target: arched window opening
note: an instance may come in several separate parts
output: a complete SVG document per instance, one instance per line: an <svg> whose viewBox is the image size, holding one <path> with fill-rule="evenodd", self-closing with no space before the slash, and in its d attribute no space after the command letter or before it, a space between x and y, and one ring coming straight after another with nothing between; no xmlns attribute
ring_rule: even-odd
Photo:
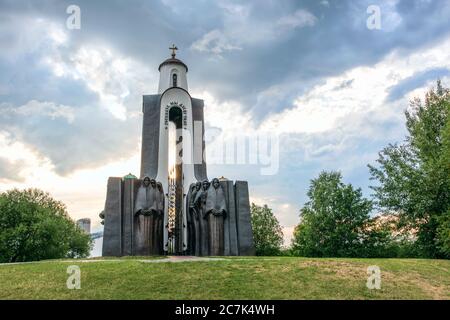
<svg viewBox="0 0 450 320"><path fill-rule="evenodd" d="M169 254L182 254L183 250L183 239L182 235L183 229L183 191L182 148L182 118L183 116L182 109L177 106L169 108L169 125L168 130L169 140L168 157L169 161L168 174L169 178L168 185L168 223L166 227L168 234L168 241L167 246Z"/></svg>
<svg viewBox="0 0 450 320"><path fill-rule="evenodd" d="M177 87L177 75L175 72L172 76L173 87Z"/></svg>

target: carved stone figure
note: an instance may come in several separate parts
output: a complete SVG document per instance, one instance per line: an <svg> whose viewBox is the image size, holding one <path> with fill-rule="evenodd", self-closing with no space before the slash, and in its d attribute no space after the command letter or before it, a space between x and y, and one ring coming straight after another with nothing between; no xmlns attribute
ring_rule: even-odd
<svg viewBox="0 0 450 320"><path fill-rule="evenodd" d="M194 214L194 201L196 192L195 185L196 184L191 184L189 188L189 191L187 195L186 201L187 222L188 242L188 246L187 250L188 254L195 254L195 238L194 219L195 221Z"/></svg>
<svg viewBox="0 0 450 320"><path fill-rule="evenodd" d="M200 239L199 218L198 211L198 207L195 203L197 193L201 190L202 184L201 182L197 182L191 185L189 191L187 198L188 216L187 215L188 227L188 250L189 254L200 255L200 244L199 246Z"/></svg>
<svg viewBox="0 0 450 320"><path fill-rule="evenodd" d="M157 186L156 199L156 212L154 215L154 241L153 239L154 247L154 254L163 254L163 226L164 214L165 198L162 184L158 181L156 185Z"/></svg>
<svg viewBox="0 0 450 320"><path fill-rule="evenodd" d="M209 240L209 254L215 256L224 254L224 221L227 212L225 195L218 179L214 178L207 192L206 201L204 211L204 215L208 222Z"/></svg>
<svg viewBox="0 0 450 320"><path fill-rule="evenodd" d="M148 177L144 177L141 187L138 190L135 205L135 251L137 254L146 255L153 254L154 247L153 243L154 237L154 216L157 211L157 193L155 180Z"/></svg>
<svg viewBox="0 0 450 320"><path fill-rule="evenodd" d="M202 188L197 193L195 198L194 203L197 208L200 234L199 245L199 255L209 255L209 243L208 238L209 234L208 229L208 224L206 220L205 210L208 190L210 184L208 180L204 180L202 183Z"/></svg>
<svg viewBox="0 0 450 320"><path fill-rule="evenodd" d="M201 254L201 244L200 246L201 238L200 219L201 217L198 206L196 205L194 200L192 204L192 210L194 219L193 220L194 224L195 244L195 255L200 256ZM195 195L196 195L201 192L202 187L202 183L200 182L196 182L195 187ZM194 199L195 201L195 196Z"/></svg>

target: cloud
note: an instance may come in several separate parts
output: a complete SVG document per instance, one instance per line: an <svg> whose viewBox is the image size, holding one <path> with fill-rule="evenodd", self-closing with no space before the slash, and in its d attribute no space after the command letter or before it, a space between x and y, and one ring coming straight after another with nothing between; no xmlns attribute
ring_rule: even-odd
<svg viewBox="0 0 450 320"><path fill-rule="evenodd" d="M269 42L279 37L285 36L288 31L309 26L314 26L318 20L312 13L305 9L300 9L291 14L286 14L273 21L269 20L262 22L254 19L251 14L255 14L256 8L245 5L235 5L223 2L219 2L219 6L223 11L224 26L219 29L217 28L206 33L199 39L193 42L190 48L195 51L211 53L222 58L222 54L228 51L241 50L245 47L259 45L265 41Z"/></svg>
<svg viewBox="0 0 450 320"><path fill-rule="evenodd" d="M351 87L354 81L354 79L348 79L350 80L345 80L340 83L342 84L340 84L334 88L334 90L338 90L345 89Z"/></svg>
<svg viewBox="0 0 450 320"><path fill-rule="evenodd" d="M76 170L102 166L109 162L127 158L139 150L140 108L147 83L155 82L157 70L150 71L138 61L124 57L105 44L87 42L80 45L75 43L63 26L44 18L31 18L23 15L22 20L33 30L31 37L19 22L17 25L17 38L25 40L16 43L13 50L0 59L2 87L8 88L1 105L0 122L2 131L6 131L17 141L22 142L42 159L47 159L58 174L67 175Z"/></svg>
<svg viewBox="0 0 450 320"><path fill-rule="evenodd" d="M24 165L24 161L22 160L12 161L8 159L1 157L0 158L0 181L4 182L11 181L23 182L25 179L22 173L22 170Z"/></svg>
<svg viewBox="0 0 450 320"><path fill-rule="evenodd" d="M145 82L155 80L155 74L139 63L131 59L123 57L115 53L109 47L88 45L81 47L73 53L67 53L59 51L45 58L44 62L53 72L54 76L61 78L71 78L83 82L89 90L96 94L99 100L99 104L117 118L122 120L126 119L128 110L127 103L131 103L138 104L141 98L140 94L144 88Z"/></svg>
<svg viewBox="0 0 450 320"><path fill-rule="evenodd" d="M220 101L235 99L251 112L254 123L259 124L266 118L281 111L295 108L294 102L299 93L307 91L327 78L339 75L354 68L376 64L395 51L407 55L422 48L431 47L446 39L450 25L443 17L443 12L450 14L450 6L443 1L410 5L404 1L383 1L379 3L382 10L384 33L367 29L366 25L368 1L358 2L340 2L338 6L331 3L329 8L317 2L289 3L286 7L276 6L269 2L263 2L257 6L239 3L240 7L233 16L232 10L224 10L218 14L212 10L217 21L203 31L193 43L212 30L219 32L221 38L226 39L225 43L241 50L221 50L219 62L213 59L202 59L201 63L193 65L190 78L194 86L212 94ZM216 55L211 51L201 51L200 58L209 57ZM284 27L279 26L278 21L285 21ZM426 26L423 28L412 28L418 25ZM192 49L192 54L200 52Z"/></svg>
<svg viewBox="0 0 450 320"><path fill-rule="evenodd" d="M24 105L16 108L6 104L0 104L0 108L2 111L2 117L8 118L15 117L24 118L29 117L35 115L39 115L43 116L48 117L53 120L57 118L64 118L68 123L72 123L75 117L74 110L73 108L68 106L62 105L57 105L51 102L40 102L35 100L31 100Z"/></svg>
<svg viewBox="0 0 450 320"><path fill-rule="evenodd" d="M134 104L133 109L139 104L146 82L155 81L156 77L156 72L149 70L144 66L132 59L125 58L113 52L110 48L99 46L83 46L74 53L64 57L52 57L47 60L56 77L70 77L74 79L82 81L92 92L96 93L99 99L99 104L108 111L115 117L122 120L126 119L128 110L128 106Z"/></svg>
<svg viewBox="0 0 450 320"><path fill-rule="evenodd" d="M1 128L10 134L13 140L20 141L43 157L48 158L58 174L66 175L78 169L97 167L111 161L128 158L139 149L139 125L137 120L133 119L125 121L119 120L109 113L97 107L87 107L77 108L76 112L71 111L69 119L66 115L67 111L73 108L66 106L59 106L47 101L40 102L32 100L21 106L12 106L8 107L9 112L1 113L0 118ZM50 107L51 113L30 112L30 106L35 106L37 110L46 110ZM56 118L55 114L64 115Z"/></svg>
<svg viewBox="0 0 450 320"><path fill-rule="evenodd" d="M395 51L378 63L370 67L356 67L336 77L329 77L322 83L316 85L305 93L301 94L294 98L293 107L274 114L269 114L261 124L261 129L283 133L319 133L342 128L346 132L355 131L360 135L364 130L364 125L355 128L355 117L369 121L368 115L373 119L379 119L384 123L397 112L404 109L396 110L392 108L400 103L409 101L396 101L414 89L426 86L427 82L450 74L450 55L447 50L450 46L450 38L434 47L423 49L406 56L402 50ZM350 117L352 118L352 126L346 126ZM375 131L368 134L377 134ZM442 67L434 67L438 64Z"/></svg>
<svg viewBox="0 0 450 320"><path fill-rule="evenodd" d="M302 9L300 9L293 13L293 14L282 17L277 21L277 25L283 28L283 27L292 28L300 28L308 26L313 26L317 23L317 18L311 13L306 10Z"/></svg>
<svg viewBox="0 0 450 320"><path fill-rule="evenodd" d="M242 50L242 48L238 46L233 45L227 37L219 30L216 29L211 31L206 34L200 39L196 41L191 45L191 49L196 50L202 52L210 52L216 55L220 55L226 51L238 50Z"/></svg>
<svg viewBox="0 0 450 320"><path fill-rule="evenodd" d="M415 73L411 76L404 79L400 81L389 89L389 94L387 98L387 101L391 102L399 99L403 97L408 93L427 84L430 81L434 82L438 79L450 75L450 69L443 67L445 68L434 68L423 71L419 71Z"/></svg>

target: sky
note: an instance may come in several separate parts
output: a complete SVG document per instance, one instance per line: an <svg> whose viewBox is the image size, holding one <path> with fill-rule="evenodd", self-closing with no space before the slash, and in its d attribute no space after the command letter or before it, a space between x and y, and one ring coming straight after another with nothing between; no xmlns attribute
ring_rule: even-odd
<svg viewBox="0 0 450 320"><path fill-rule="evenodd" d="M324 170L341 171L344 181L362 189L364 196L371 198L371 182L367 164L374 164L380 150L388 144L403 141L406 135L404 112L413 97L423 98L424 94L440 78L445 86L450 85L450 1L432 0L291 1L287 0L230 1L178 0L144 1L32 1L0 0L0 190L34 187L47 191L55 198L65 203L72 218L92 218L92 232L101 230L99 215L104 205L108 176L139 175L142 95L156 93L159 79L158 65L169 56L168 47L174 43L179 48L177 56L188 65L189 91L193 97L204 99L206 130L213 133L207 143L207 157L214 158L208 148L220 141L233 143L240 137L253 137L268 134L276 137L275 159L258 158L257 163L209 164L208 178L224 176L233 180L248 180L251 202L272 208L284 231L286 244L290 243L293 229L299 221L299 211L308 199L306 195L311 180ZM66 11L71 4L80 7L80 29L67 28L67 20L73 11ZM277 166L268 175L263 169L275 161Z"/></svg>

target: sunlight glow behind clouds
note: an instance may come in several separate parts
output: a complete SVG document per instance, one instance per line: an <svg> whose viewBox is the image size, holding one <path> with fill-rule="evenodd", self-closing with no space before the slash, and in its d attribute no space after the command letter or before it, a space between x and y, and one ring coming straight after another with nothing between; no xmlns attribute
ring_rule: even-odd
<svg viewBox="0 0 450 320"><path fill-rule="evenodd" d="M125 120L127 116L127 108L124 104L124 100L130 95L130 86L133 85L133 90L142 89L145 83L139 83L139 80L146 77L146 73L149 75L153 74L144 67L133 61L116 55L108 48L102 47L93 48L91 47L82 47L66 59L63 59L59 56L49 57L46 61L53 70L54 74L59 77L68 77L85 82L89 89L98 94L100 101L100 105L106 107L108 111L118 119ZM130 75L137 75L142 74L133 79Z"/></svg>
<svg viewBox="0 0 450 320"><path fill-rule="evenodd" d="M390 88L412 74L438 66L450 68L450 38L448 40L434 47L421 50L405 57L402 52L394 52L380 62L371 67L360 67L350 70L339 76L327 79L325 84L316 86L308 93L297 98L294 102L295 108L287 110L270 117L261 125L262 129L276 131L280 133L301 132L308 133L321 132L336 129L339 125L338 120L342 119L351 114L362 117L371 112L382 114L398 112L392 109L393 105L386 103ZM343 83L351 83L351 85L341 89L339 85ZM413 93L423 92L431 83L427 83L422 89ZM431 79L432 86L436 79ZM352 126L348 129L352 131Z"/></svg>

